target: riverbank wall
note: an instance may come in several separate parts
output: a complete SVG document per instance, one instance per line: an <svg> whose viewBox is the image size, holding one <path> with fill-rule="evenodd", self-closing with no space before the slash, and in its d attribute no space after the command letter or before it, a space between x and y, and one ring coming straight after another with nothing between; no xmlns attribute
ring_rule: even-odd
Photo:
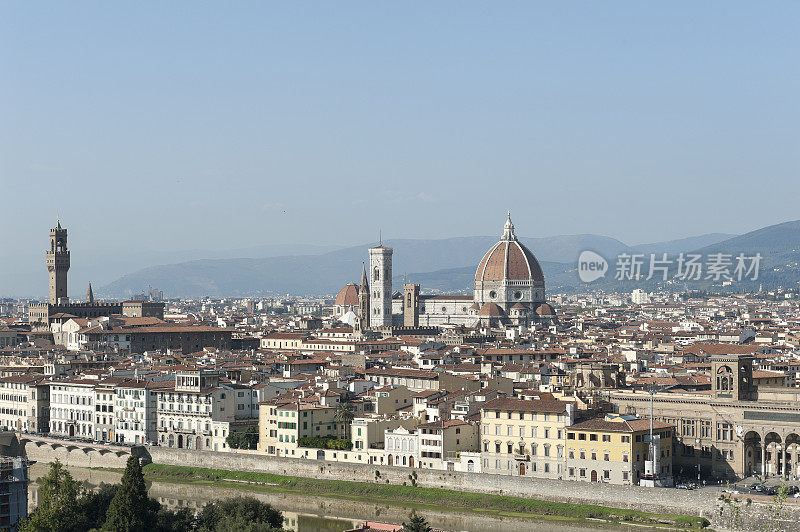
<svg viewBox="0 0 800 532"><path fill-rule="evenodd" d="M125 468L128 459L132 454L141 457L145 463L149 462L149 455L142 446L118 446L107 444L69 441L43 436L22 435L18 437L18 444L16 453L33 461L47 463L58 460L66 465L76 467L86 467Z"/></svg>
<svg viewBox="0 0 800 532"><path fill-rule="evenodd" d="M414 473L416 486L521 497L577 504L590 504L660 513L679 513L706 517L716 530L763 530L766 522L778 530L795 530L800 518L800 504L791 500L779 506L772 499L740 496L732 501L720 500L720 492L711 489L690 491L665 488L651 488L524 477L322 461L313 459L279 458L246 451L222 452L189 450L157 447L123 447L99 444L80 444L41 437L20 439L20 450L30 459L46 463L58 459L68 466L115 468L122 469L131 453L138 456L146 463L258 472L322 479L396 484L411 484L410 474Z"/></svg>

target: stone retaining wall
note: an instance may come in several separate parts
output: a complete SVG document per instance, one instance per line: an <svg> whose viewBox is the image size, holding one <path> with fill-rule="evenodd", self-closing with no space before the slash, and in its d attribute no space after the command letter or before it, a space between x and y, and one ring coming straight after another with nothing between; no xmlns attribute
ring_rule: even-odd
<svg viewBox="0 0 800 532"><path fill-rule="evenodd" d="M77 467L94 467L125 468L128 459L132 454L143 457L146 464L149 460L143 447L123 447L111 445L82 443L37 436L23 435L19 441L21 454L31 460L46 463L52 462L57 459L66 465Z"/></svg>
<svg viewBox="0 0 800 532"><path fill-rule="evenodd" d="M220 452L150 447L125 447L97 444L83 444L40 437L24 436L20 443L28 459L46 463L58 459L67 466L124 468L128 457L132 454L142 457L142 462L218 469L260 472L323 479L399 484L410 483L409 475L415 472L418 486L525 497L560 502L592 504L662 513L681 513L701 516L710 520L714 529L747 530L763 530L768 522L778 530L795 530L800 517L800 504L788 501L783 507L780 516L776 516L775 505L768 501L746 501L746 496L740 496L740 502L734 505L720 501L718 492L710 490L691 491L529 478L508 476L322 461L307 459L279 458L248 452Z"/></svg>
<svg viewBox="0 0 800 532"><path fill-rule="evenodd" d="M373 482L397 484L410 483L408 476L414 471L417 475L416 483L420 486L526 497L563 502L594 504L664 513L686 513L710 517L716 506L716 494L710 491L688 491L672 489L658 489L597 483L580 482L460 472L321 461L308 459L280 458L246 453L184 450L148 446L149 455L153 463L202 467L232 470L251 471L325 479Z"/></svg>

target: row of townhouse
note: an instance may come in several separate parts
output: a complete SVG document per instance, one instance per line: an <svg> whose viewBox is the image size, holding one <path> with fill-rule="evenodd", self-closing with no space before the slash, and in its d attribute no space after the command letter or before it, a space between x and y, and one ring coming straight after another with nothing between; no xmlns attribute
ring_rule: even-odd
<svg viewBox="0 0 800 532"><path fill-rule="evenodd" d="M185 449L227 450L226 438L231 432L242 431L257 423L259 390L238 384L220 383L218 372L201 370L177 371L173 382L139 380L78 378L47 380L41 375L19 375L0 378L0 427L10 430L32 433L48 433L55 436L127 444L154 444Z"/></svg>
<svg viewBox="0 0 800 532"><path fill-rule="evenodd" d="M278 398L262 403L259 430L259 452L278 457L300 458L417 468L462 470L462 453L472 453L469 471L477 471L479 432L477 424L455 419L421 424L417 418L409 417L404 418L390 417L369 413L356 416L348 426L337 420L337 406L308 402L301 400L283 401ZM308 446L302 439L312 437L327 438L339 438L346 435L353 445L348 449L326 449Z"/></svg>
<svg viewBox="0 0 800 532"><path fill-rule="evenodd" d="M650 420L611 414L577 422L575 403L559 400L544 395L538 399L497 398L486 403L481 410L481 469L484 473L631 485L655 477L665 486L672 482L672 471L674 427L666 423L654 422L653 454L650 450Z"/></svg>
<svg viewBox="0 0 800 532"><path fill-rule="evenodd" d="M586 417L594 415L584 410L579 411L577 402L557 399L546 392L527 393L526 398L491 397L481 404L477 416L425 420L424 410L413 408L399 410L367 408L346 427L337 421L337 404L321 404L313 398L278 397L261 404L259 450L267 455L416 468L477 472L506 475L632 485L656 477L663 485L671 482L674 428L666 423L654 422L654 455L650 451L650 421L627 415L606 414L580 421L579 412ZM310 436L340 438L347 433L352 444L350 448L337 450L314 447L319 442L302 439ZM386 387L373 390L363 398L408 393L406 387ZM437 401L438 392L417 393L422 398Z"/></svg>

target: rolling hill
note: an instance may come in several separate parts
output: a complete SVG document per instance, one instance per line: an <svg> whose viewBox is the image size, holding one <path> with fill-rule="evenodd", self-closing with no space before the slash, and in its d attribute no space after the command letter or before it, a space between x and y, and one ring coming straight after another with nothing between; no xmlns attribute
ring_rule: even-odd
<svg viewBox="0 0 800 532"><path fill-rule="evenodd" d="M169 297L236 296L280 294L333 294L347 282L358 281L369 243L314 255L294 255L258 258L221 258L194 260L145 268L132 272L101 288L96 292L105 297L127 297L149 285L160 288ZM398 239L384 242L395 249L393 267L396 285L405 279L422 284L424 289L445 292L470 291L475 267L487 249L497 241L496 235L432 240ZM718 242L729 235L706 235L662 243L655 243L632 247L614 238L599 235L584 234L521 239L534 253L542 264L550 290L568 290L578 285L574 264L581 251L590 249L606 257L614 257L620 253L643 249L688 250L700 243L705 244Z"/></svg>

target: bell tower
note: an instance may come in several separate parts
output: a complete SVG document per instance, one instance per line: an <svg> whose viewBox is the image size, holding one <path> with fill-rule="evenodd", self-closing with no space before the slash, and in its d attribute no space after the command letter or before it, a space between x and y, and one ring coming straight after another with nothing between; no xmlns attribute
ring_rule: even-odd
<svg viewBox="0 0 800 532"><path fill-rule="evenodd" d="M50 247L46 254L46 264L49 274L49 304L55 305L66 301L68 297L67 292L67 273L70 267L70 253L67 247L67 230L62 228L58 219L56 227L50 230Z"/></svg>
<svg viewBox="0 0 800 532"><path fill-rule="evenodd" d="M711 379L712 391L714 398L723 398L739 401L752 400L754 389L752 381L752 369L754 356L742 354L716 354L709 357L712 366Z"/></svg>
<svg viewBox="0 0 800 532"><path fill-rule="evenodd" d="M387 327L392 325L392 259L393 249L380 245L369 249L370 268L369 272L371 283L372 292L370 296L370 324L373 328L380 327Z"/></svg>
<svg viewBox="0 0 800 532"><path fill-rule="evenodd" d="M407 327L419 327L419 306L420 284L403 284L403 325Z"/></svg>

